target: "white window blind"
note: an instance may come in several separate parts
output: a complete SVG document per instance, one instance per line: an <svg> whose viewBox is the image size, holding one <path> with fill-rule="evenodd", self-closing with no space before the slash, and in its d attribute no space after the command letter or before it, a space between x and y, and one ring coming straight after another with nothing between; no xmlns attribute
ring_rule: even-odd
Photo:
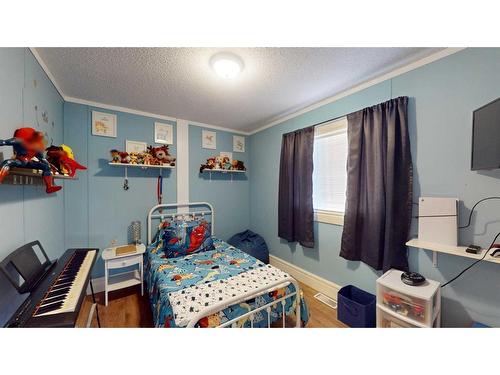
<svg viewBox="0 0 500 375"><path fill-rule="evenodd" d="M314 149L313 160L314 164L313 177L313 205L315 210L344 213L345 208L347 173L346 174L347 153L347 120L345 117L317 127L316 126L315 133Z"/></svg>

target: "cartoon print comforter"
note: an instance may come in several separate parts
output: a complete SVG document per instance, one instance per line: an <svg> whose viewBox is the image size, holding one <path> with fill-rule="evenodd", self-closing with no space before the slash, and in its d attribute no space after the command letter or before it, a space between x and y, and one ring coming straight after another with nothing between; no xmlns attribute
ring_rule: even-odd
<svg viewBox="0 0 500 375"><path fill-rule="evenodd" d="M229 294L227 288L236 287L236 281L246 276L250 283L263 283L269 276L277 279L286 274L264 263L219 239L214 239L214 250L207 251L176 258L166 258L162 251L153 245L149 246L145 254L145 279L148 289L155 327L184 327L187 323L192 309L201 303L206 304L212 303L214 293L208 293L212 290L217 293ZM218 313L202 319L198 322L198 327L214 327L239 316L252 309L263 305L295 291L293 284L286 287L257 297L244 303L233 305ZM254 327L267 327L268 317L267 313L265 309L254 314ZM295 316L296 298L293 296L286 300L285 309L285 314ZM304 326L307 322L309 315L305 301L301 294L301 319ZM271 322L282 318L282 308L279 304L271 310ZM250 319L240 319L236 325L240 327L250 327ZM199 298L201 289L209 295L205 299ZM186 293L195 299L186 303Z"/></svg>

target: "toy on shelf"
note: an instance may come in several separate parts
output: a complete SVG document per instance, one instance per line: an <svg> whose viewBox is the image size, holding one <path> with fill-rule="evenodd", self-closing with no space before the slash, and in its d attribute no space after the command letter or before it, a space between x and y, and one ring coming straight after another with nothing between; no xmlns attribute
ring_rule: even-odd
<svg viewBox="0 0 500 375"><path fill-rule="evenodd" d="M74 177L78 169L79 170L86 170L87 168L76 161L72 149L68 146L63 144L59 146L50 146L46 149L47 159L51 166L53 174L63 175L67 176Z"/></svg>
<svg viewBox="0 0 500 375"><path fill-rule="evenodd" d="M149 166L147 165L156 166L168 166L175 167L176 158L170 155L168 145L164 145L160 147L149 146L145 152L131 152L131 153L120 151L116 149L112 149L110 152L111 156L110 162L115 164L142 165Z"/></svg>
<svg viewBox="0 0 500 375"><path fill-rule="evenodd" d="M41 170L43 180L46 186L46 192L50 194L58 191L63 187L54 185L51 170L51 166L44 155L45 145L44 137L43 133L29 127L16 129L13 138L5 140L0 140L0 146L12 146L14 153L13 157L4 161L0 164L0 184L8 174L11 168L15 167L20 168Z"/></svg>
<svg viewBox="0 0 500 375"><path fill-rule="evenodd" d="M244 166L244 162L239 160L231 160L226 156L214 156L207 159L206 163L201 164L199 172L203 173L204 170L225 171L246 171L246 167Z"/></svg>
<svg viewBox="0 0 500 375"><path fill-rule="evenodd" d="M157 147L149 146L148 149L149 154L153 156L156 160L157 165L166 165L175 166L175 164L176 158L171 156L169 152L169 146L167 145L162 145L164 146Z"/></svg>

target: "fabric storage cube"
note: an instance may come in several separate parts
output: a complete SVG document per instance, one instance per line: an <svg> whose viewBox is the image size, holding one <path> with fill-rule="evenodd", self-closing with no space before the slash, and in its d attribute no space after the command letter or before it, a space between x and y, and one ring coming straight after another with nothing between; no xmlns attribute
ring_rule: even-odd
<svg viewBox="0 0 500 375"><path fill-rule="evenodd" d="M339 290L337 303L338 301L337 315L338 319L347 325L354 328L364 328L375 327L376 323L376 296L352 285L347 285Z"/></svg>

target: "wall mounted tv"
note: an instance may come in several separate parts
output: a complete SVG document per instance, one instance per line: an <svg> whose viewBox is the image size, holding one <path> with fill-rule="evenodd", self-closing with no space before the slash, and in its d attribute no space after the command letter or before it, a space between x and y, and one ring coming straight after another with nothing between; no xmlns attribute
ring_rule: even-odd
<svg viewBox="0 0 500 375"><path fill-rule="evenodd" d="M487 104L473 112L472 154L471 165L471 170L479 170L500 168L500 97L494 101Z"/></svg>

